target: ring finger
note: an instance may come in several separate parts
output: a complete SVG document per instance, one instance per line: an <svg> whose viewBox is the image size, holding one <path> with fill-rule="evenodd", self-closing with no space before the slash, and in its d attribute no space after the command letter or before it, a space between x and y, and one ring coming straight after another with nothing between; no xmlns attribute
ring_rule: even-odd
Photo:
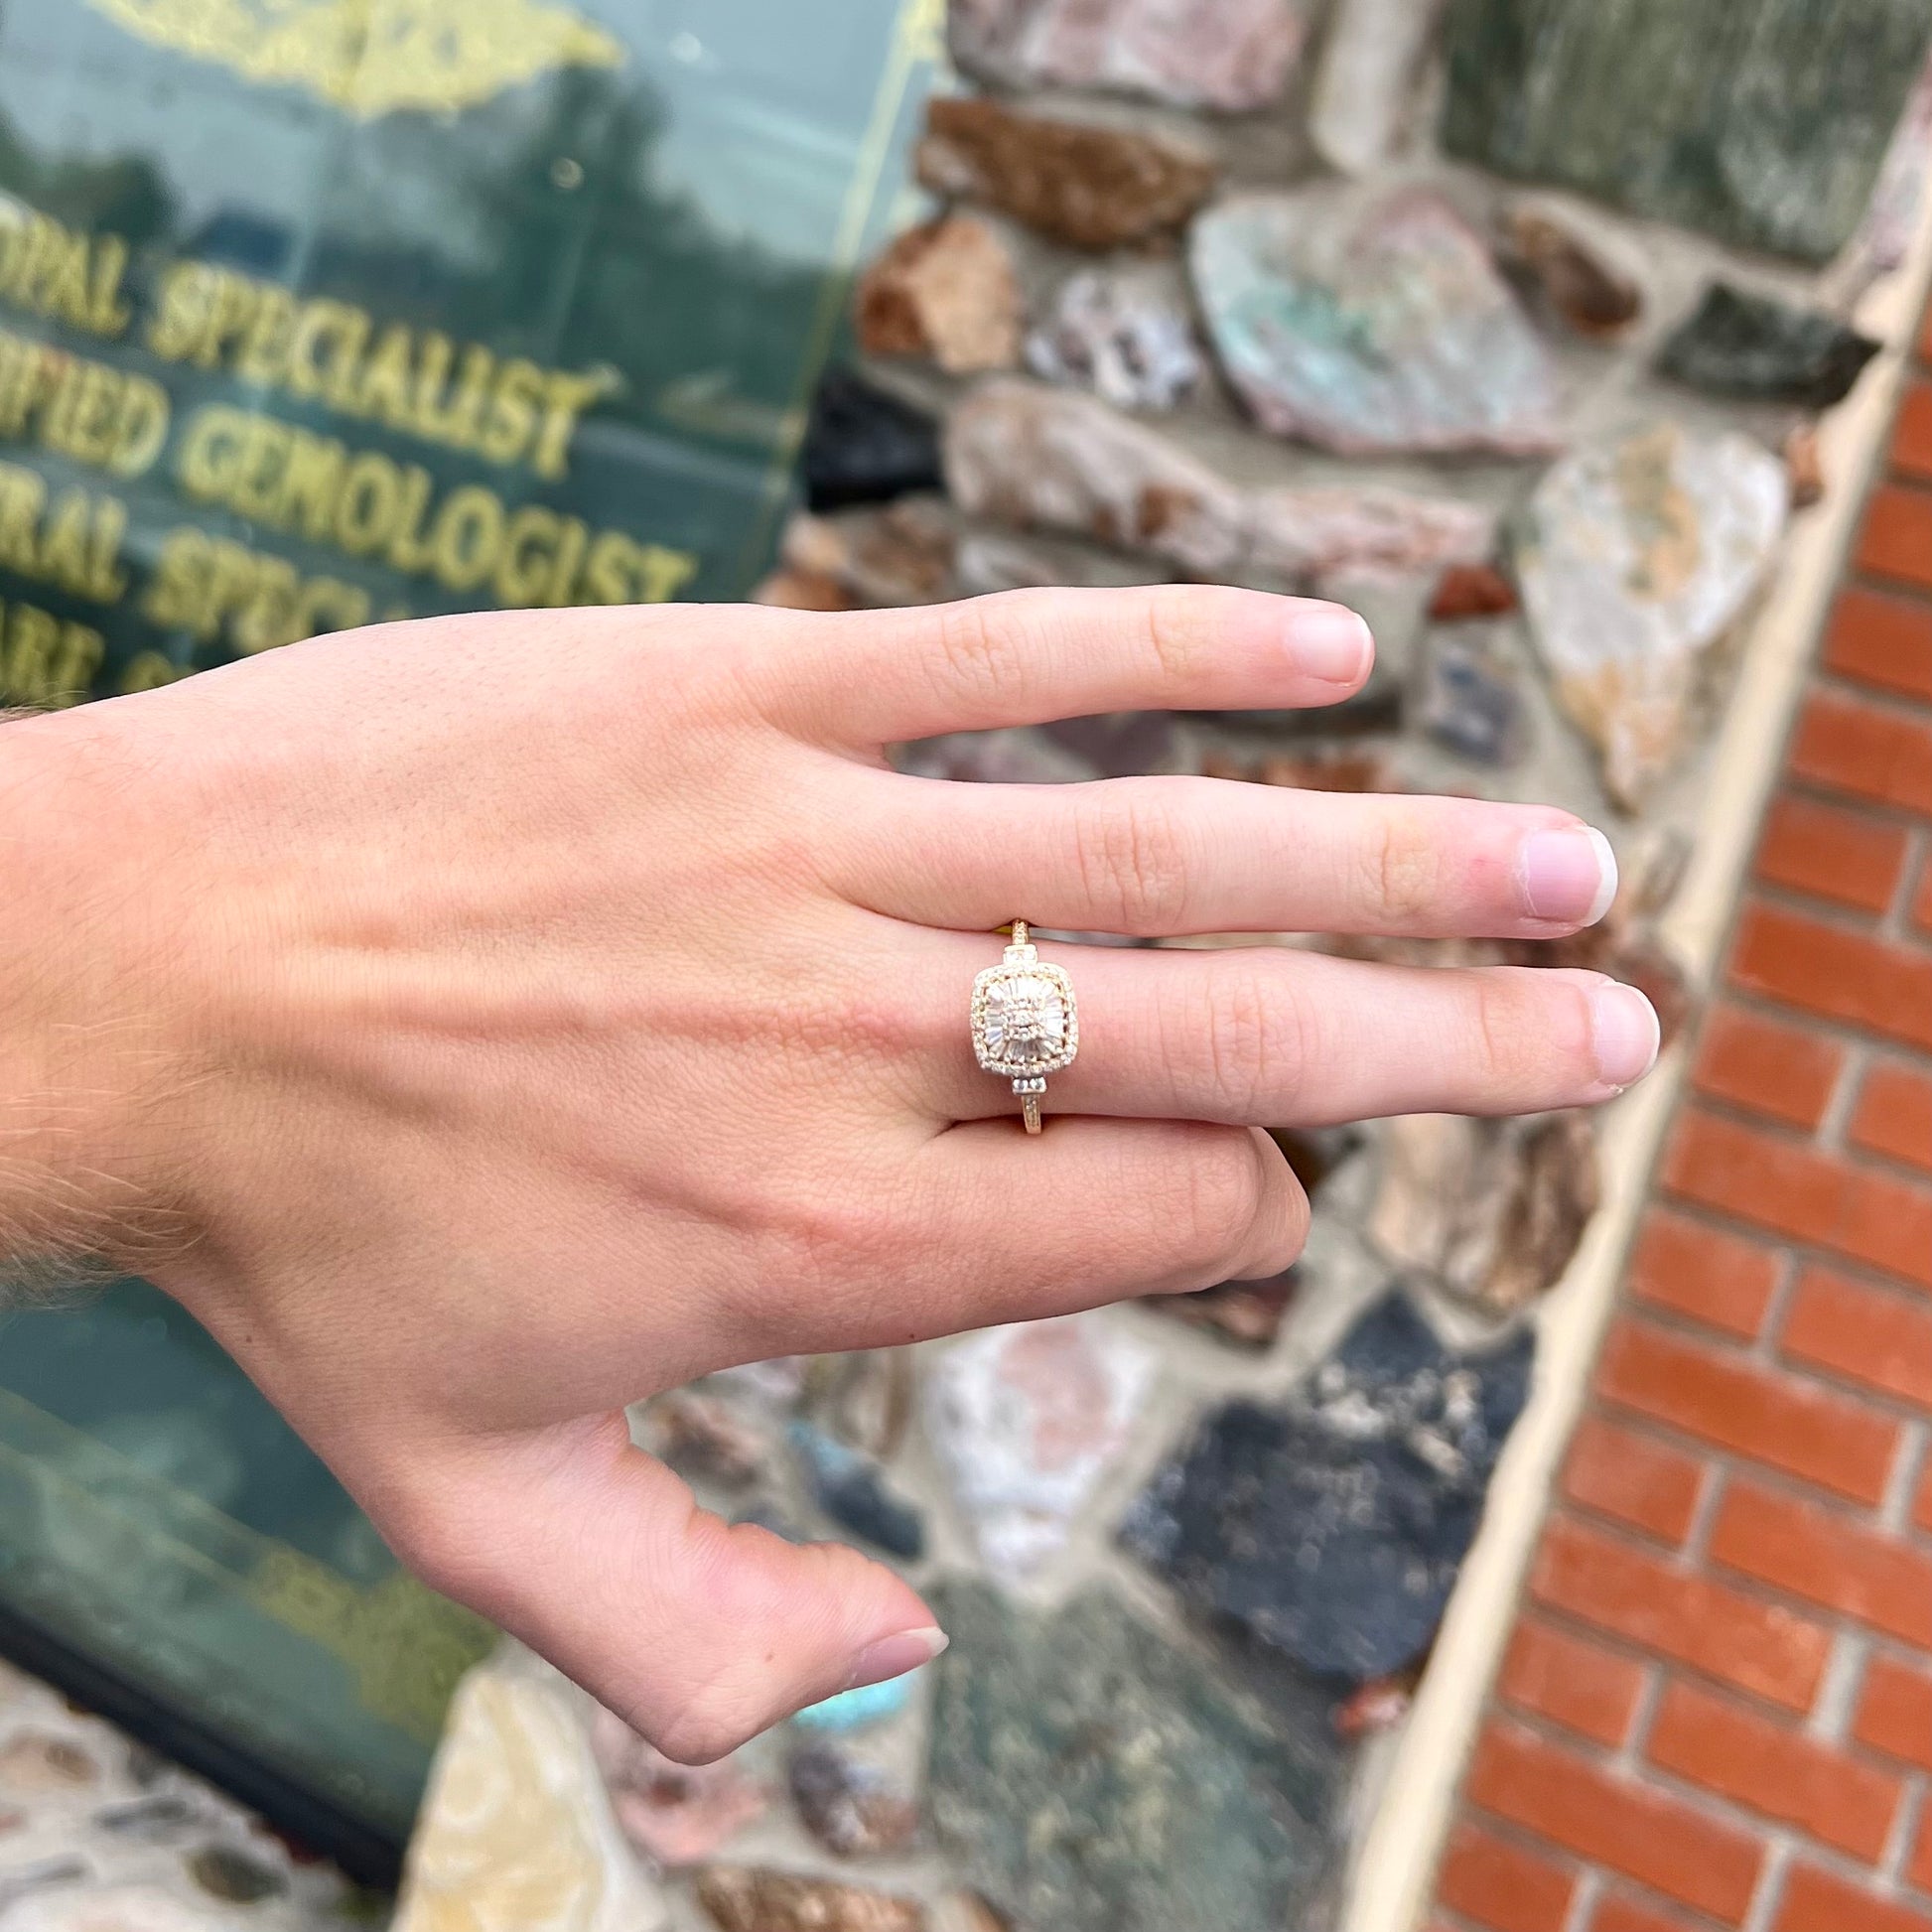
<svg viewBox="0 0 1932 1932"><path fill-rule="evenodd" d="M1657 1057L1658 1018L1642 994L1595 973L1508 968L1433 969L1362 963L1273 945L1218 951L1125 951L1048 945L1043 955L1067 968L1079 1009L1080 1057L1049 1080L1043 1111L1276 1127L1308 1127L1411 1113L1517 1114L1603 1103L1642 1077ZM919 1099L938 1120L978 1120L1015 1112L1010 1083L978 1069L970 1042L967 994L976 971L998 959L994 938L931 935L948 964L916 975L935 992L923 1019L927 1036L915 1076Z"/></svg>

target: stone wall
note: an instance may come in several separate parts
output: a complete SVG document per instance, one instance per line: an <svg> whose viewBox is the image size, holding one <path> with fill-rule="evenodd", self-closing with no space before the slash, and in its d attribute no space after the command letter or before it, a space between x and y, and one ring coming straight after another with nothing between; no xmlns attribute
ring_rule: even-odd
<svg viewBox="0 0 1932 1932"><path fill-rule="evenodd" d="M955 0L950 36L962 82L933 104L917 167L931 203L861 280L853 320L863 356L821 395L806 455L812 507L793 521L764 601L824 611L927 601L1030 585L1224 581L1342 599L1376 625L1382 669L1338 714L1116 717L905 747L906 769L955 779L1055 781L1164 770L1343 790L1437 790L1564 803L1610 833L1625 897L1599 932L1560 946L1357 947L1376 956L1592 964L1644 984L1675 1034L1694 995L1652 934L1696 828L1707 742L1734 667L1734 644L1793 516L1824 491L1810 433L1872 352L1841 318L1901 255L1919 192L1928 96L1911 92L1932 21L1917 0L1748 1L1704 37L1674 0ZM1317 1203L1308 1257L1285 1279L891 1354L764 1365L657 1401L637 1426L726 1515L867 1543L929 1589L955 1644L923 1682L848 1696L709 1773L679 1774L604 1719L589 1738L661 1918L690 1927L1015 1927L1017 1932L1240 1932L1322 1927L1534 1371L1537 1305L1561 1278L1597 1201L1592 1122L1564 1116L1500 1126L1431 1118L1283 1140ZM1622 211L1552 193L1549 183L1617 197Z"/></svg>

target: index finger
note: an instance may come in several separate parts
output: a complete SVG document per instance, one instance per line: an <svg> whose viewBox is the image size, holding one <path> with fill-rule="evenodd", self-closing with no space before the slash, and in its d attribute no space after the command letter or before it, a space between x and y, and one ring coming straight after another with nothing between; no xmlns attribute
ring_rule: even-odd
<svg viewBox="0 0 1932 1932"><path fill-rule="evenodd" d="M1337 605L1222 587L1173 585L1121 590L1031 590L1003 593L949 605L861 614L801 616L772 646L787 653L785 685L794 695L793 726L827 741L870 748L946 734L1133 710L1223 710L1312 708L1337 703L1359 691L1374 664L1372 636L1361 618Z"/></svg>

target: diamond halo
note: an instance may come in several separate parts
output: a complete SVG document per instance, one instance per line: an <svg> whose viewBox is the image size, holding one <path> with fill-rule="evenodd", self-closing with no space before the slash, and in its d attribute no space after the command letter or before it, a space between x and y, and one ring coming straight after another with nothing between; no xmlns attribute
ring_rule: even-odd
<svg viewBox="0 0 1932 1932"><path fill-rule="evenodd" d="M1024 920L1015 922L1013 939L1000 964L979 973L974 985L970 1020L976 1059L983 1071L1011 1079L1015 1094L1021 1098L1028 1132L1039 1133L1039 1096L1045 1092L1046 1076L1072 1065L1079 1049L1077 1004L1070 978L1060 967L1041 961Z"/></svg>

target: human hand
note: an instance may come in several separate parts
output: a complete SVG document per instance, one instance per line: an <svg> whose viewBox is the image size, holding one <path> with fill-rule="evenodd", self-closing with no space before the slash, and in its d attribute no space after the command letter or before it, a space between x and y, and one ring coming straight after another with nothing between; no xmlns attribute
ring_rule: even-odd
<svg viewBox="0 0 1932 1932"><path fill-rule="evenodd" d="M1365 627L1338 609L1221 589L1020 594L942 609L842 616L700 608L461 618L317 640L144 696L10 726L0 736L0 814L12 899L0 946L0 1247L84 1246L151 1275L211 1329L333 1467L413 1569L538 1648L673 1757L706 1760L811 1700L923 1662L940 1640L916 1594L858 1553L722 1525L628 1439L623 1406L712 1370L778 1354L868 1348L1280 1271L1302 1246L1309 1206L1264 1129L1423 1111L1506 1114L1604 1101L1649 1069L1658 1028L1641 996L1590 973L1394 968L1290 949L1045 951L1073 971L1084 1052L1050 1087L1045 1135L1026 1138L1008 1085L975 1066L966 1009L1006 921L1148 936L1274 931L1550 937L1601 916L1615 888L1607 845L1562 811L1466 801L1337 796L1183 777L1045 788L951 785L893 772L888 742L1114 710L1320 706L1360 688L1371 660Z"/></svg>

